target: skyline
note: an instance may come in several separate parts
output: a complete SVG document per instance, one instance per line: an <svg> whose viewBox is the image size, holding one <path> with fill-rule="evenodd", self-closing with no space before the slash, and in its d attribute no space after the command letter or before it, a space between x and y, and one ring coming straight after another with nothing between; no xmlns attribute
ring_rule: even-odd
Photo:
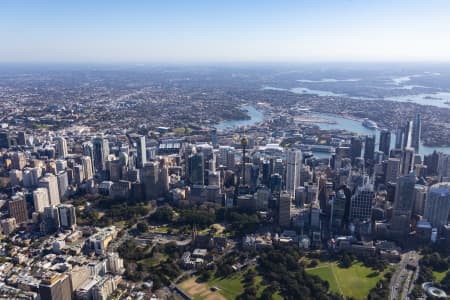
<svg viewBox="0 0 450 300"><path fill-rule="evenodd" d="M137 63L246 62L337 62L341 61L370 62L376 61L427 62L450 61L450 21L446 16L450 3L442 0L424 1L398 1L391 3L385 0L374 3L358 1L334 1L326 0L314 2L286 1L281 4L274 1L228 1L224 3L201 1L190 2L174 1L159 3L152 1L137 1L122 3L103 1L92 2L84 1L58 3L50 1L18 1L3 3L0 12L0 35L2 39L0 50L0 63L26 63L55 62L74 63L87 62L110 63Z"/></svg>

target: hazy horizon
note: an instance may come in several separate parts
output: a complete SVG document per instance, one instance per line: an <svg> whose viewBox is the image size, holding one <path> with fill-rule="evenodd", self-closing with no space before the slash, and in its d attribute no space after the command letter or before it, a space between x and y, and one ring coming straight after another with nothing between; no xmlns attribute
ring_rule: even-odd
<svg viewBox="0 0 450 300"><path fill-rule="evenodd" d="M450 62L450 19L447 15L450 10L450 2L442 0L422 1L339 1L324 0L316 1L228 1L224 2L208 1L130 1L126 2L104 1L87 1L59 2L38 0L34 1L17 0L0 4L0 35L2 39L0 50L0 63L145 63L206 64L217 63L275 63L406 62L420 62L429 63Z"/></svg>

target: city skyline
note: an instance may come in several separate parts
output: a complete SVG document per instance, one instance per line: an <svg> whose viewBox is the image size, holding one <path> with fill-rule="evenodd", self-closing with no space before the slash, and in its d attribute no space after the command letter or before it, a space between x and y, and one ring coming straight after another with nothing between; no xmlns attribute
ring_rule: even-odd
<svg viewBox="0 0 450 300"><path fill-rule="evenodd" d="M0 33L3 45L0 49L0 62L130 62L134 63L155 62L292 62L364 61L450 61L450 43L446 37L450 34L450 21L446 16L450 3L441 0L425 1L376 1L332 1L324 0L315 2L285 1L281 4L274 1L237 1L217 2L195 1L187 3L180 1L159 2L153 1L114 2L108 1L84 1L57 3L50 1L16 1L2 4L0 12Z"/></svg>

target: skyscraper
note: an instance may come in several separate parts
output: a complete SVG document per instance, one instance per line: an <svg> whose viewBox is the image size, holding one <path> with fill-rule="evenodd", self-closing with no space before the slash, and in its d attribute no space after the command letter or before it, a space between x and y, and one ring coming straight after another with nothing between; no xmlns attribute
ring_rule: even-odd
<svg viewBox="0 0 450 300"><path fill-rule="evenodd" d="M72 296L71 289L71 285L69 276L65 274L53 273L49 273L44 276L39 286L39 295L42 300L71 300Z"/></svg>
<svg viewBox="0 0 450 300"><path fill-rule="evenodd" d="M391 139L391 132L387 130L384 130L380 132L380 136L379 149L381 151L387 156L389 155Z"/></svg>
<svg viewBox="0 0 450 300"><path fill-rule="evenodd" d="M146 152L146 145L145 136L136 134L132 134L134 135L130 135L130 138L134 144L135 147L137 151L136 167L138 168L142 168L147 161Z"/></svg>
<svg viewBox="0 0 450 300"><path fill-rule="evenodd" d="M10 217L16 218L15 219L17 223L17 224L24 223L28 221L28 212L25 198L21 196L13 196L9 202L8 200L8 205Z"/></svg>
<svg viewBox="0 0 450 300"><path fill-rule="evenodd" d="M82 157L81 158L81 163L83 167L84 177L84 179L89 180L91 180L93 177L93 167L92 163L91 158L90 156L84 156Z"/></svg>
<svg viewBox="0 0 450 300"><path fill-rule="evenodd" d="M432 225L434 227L438 228L446 224L447 224L449 212L450 212L450 183L446 182L442 182L431 186L428 191L427 196L425 203L425 209L424 216Z"/></svg>
<svg viewBox="0 0 450 300"><path fill-rule="evenodd" d="M36 212L40 212L40 213L44 212L44 208L50 206L50 204L48 196L48 192L46 188L40 187L33 191L33 198L35 210Z"/></svg>
<svg viewBox="0 0 450 300"><path fill-rule="evenodd" d="M279 207L278 216L278 222L280 226L289 226L291 221L290 216L290 214L292 199L291 193L287 192L282 192L280 195L278 209Z"/></svg>
<svg viewBox="0 0 450 300"><path fill-rule="evenodd" d="M301 185L300 178L300 173L302 161L302 155L300 150L290 149L286 152L286 162L287 166L286 177L286 190L294 196L296 188L297 188Z"/></svg>
<svg viewBox="0 0 450 300"><path fill-rule="evenodd" d="M362 149L362 142L360 137L352 137L351 140L351 155L352 165L355 161L357 157L358 158L361 157Z"/></svg>
<svg viewBox="0 0 450 300"><path fill-rule="evenodd" d="M366 136L365 140L364 153L364 159L367 160L372 160L374 159L375 145L375 136L373 135L371 136Z"/></svg>
<svg viewBox="0 0 450 300"><path fill-rule="evenodd" d="M396 182L398 177L400 173L400 159L396 158L389 158L386 163L385 179L385 183L392 182Z"/></svg>
<svg viewBox="0 0 450 300"><path fill-rule="evenodd" d="M66 228L72 228L75 224L76 226L76 210L74 206L70 204L62 204L58 206L58 210L59 214L60 222L61 227Z"/></svg>
<svg viewBox="0 0 450 300"><path fill-rule="evenodd" d="M419 113L417 113L414 118L412 126L411 143L411 147L413 147L417 153L419 152L419 148L421 136L421 118Z"/></svg>
<svg viewBox="0 0 450 300"><path fill-rule="evenodd" d="M55 153L57 158L63 158L67 157L68 153L67 142L65 138L63 137L55 137L55 139L54 139L56 143L55 146Z"/></svg>
<svg viewBox="0 0 450 300"><path fill-rule="evenodd" d="M95 137L92 142L93 144L93 151L94 167L97 172L105 170L106 166L106 162L109 154L109 145L108 140L103 137L99 136L101 137Z"/></svg>
<svg viewBox="0 0 450 300"><path fill-rule="evenodd" d="M4 148L8 149L11 145L11 141L10 136L8 131L1 131L0 134L0 148Z"/></svg>
<svg viewBox="0 0 450 300"><path fill-rule="evenodd" d="M203 153L195 153L188 157L188 177L189 181L191 184L204 185L204 170L205 172Z"/></svg>
<svg viewBox="0 0 450 300"><path fill-rule="evenodd" d="M358 186L355 193L351 198L350 207L350 221L358 220L359 221L364 221L370 218L371 214L374 197L374 189L373 184L368 183L368 178L365 178L363 184Z"/></svg>
<svg viewBox="0 0 450 300"><path fill-rule="evenodd" d="M412 135L413 125L412 121L407 121L403 130L403 142L402 147L405 148L409 148L411 147L411 143Z"/></svg>
<svg viewBox="0 0 450 300"><path fill-rule="evenodd" d="M39 180L39 186L47 189L50 203L50 205L56 205L60 203L60 195L58 185L58 180L56 176L52 174L48 173L46 175Z"/></svg>
<svg viewBox="0 0 450 300"><path fill-rule="evenodd" d="M414 149L410 147L407 147L403 149L401 163L401 173L402 175L406 175L410 173L414 168Z"/></svg>

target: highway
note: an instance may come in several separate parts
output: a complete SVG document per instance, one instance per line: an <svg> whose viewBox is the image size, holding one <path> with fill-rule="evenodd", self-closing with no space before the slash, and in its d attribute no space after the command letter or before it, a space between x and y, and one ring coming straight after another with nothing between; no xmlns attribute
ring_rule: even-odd
<svg viewBox="0 0 450 300"><path fill-rule="evenodd" d="M396 271L393 275L391 279L390 286L390 293L389 300L404 299L408 299L408 296L412 288L414 282L416 278L416 271L410 268L407 268L408 265L413 266L418 266L418 262L419 256L415 251L411 251L404 253Z"/></svg>

